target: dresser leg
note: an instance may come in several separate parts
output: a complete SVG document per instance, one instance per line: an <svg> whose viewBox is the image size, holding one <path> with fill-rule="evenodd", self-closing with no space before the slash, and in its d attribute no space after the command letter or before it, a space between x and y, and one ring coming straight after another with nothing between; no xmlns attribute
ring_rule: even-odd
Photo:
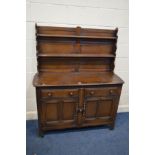
<svg viewBox="0 0 155 155"><path fill-rule="evenodd" d="M39 128L38 136L40 137L44 137L44 131L40 129Z"/></svg>
<svg viewBox="0 0 155 155"><path fill-rule="evenodd" d="M110 130L113 130L115 126L115 123L114 122L110 124L109 127Z"/></svg>

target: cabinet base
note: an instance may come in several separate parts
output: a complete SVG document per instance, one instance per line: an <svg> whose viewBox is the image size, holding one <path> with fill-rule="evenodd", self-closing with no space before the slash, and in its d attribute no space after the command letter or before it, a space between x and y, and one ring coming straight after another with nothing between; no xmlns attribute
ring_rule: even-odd
<svg viewBox="0 0 155 155"><path fill-rule="evenodd" d="M45 130L39 129L38 134L39 137L43 138L46 133L46 132L55 131L60 131L73 129L77 130L75 129L80 129L81 128L81 129L85 128L89 128L90 126L86 127L88 126L84 127L81 127L75 128L77 127L73 128L68 128L60 129L56 130L58 129L53 129ZM110 129L108 130L114 130L115 126L115 123L110 123L112 124L107 124L103 125L105 124L101 125L96 125L99 127L105 126L106 127ZM94 127L95 129L96 126L91 126L92 129Z"/></svg>

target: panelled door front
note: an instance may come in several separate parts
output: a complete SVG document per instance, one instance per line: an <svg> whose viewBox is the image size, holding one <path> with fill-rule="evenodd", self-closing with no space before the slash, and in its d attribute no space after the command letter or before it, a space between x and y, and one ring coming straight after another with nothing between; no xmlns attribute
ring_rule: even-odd
<svg viewBox="0 0 155 155"><path fill-rule="evenodd" d="M94 98L96 97L89 98L85 98L84 105L84 112L83 116L84 118L83 122L83 126L95 125L106 124L106 121L108 124L110 120L111 122L114 115L116 114L114 114L116 107L117 109L117 104L114 96L109 96L107 97L100 97Z"/></svg>
<svg viewBox="0 0 155 155"><path fill-rule="evenodd" d="M76 99L67 98L65 99L52 99L45 102L45 100L42 105L43 107L43 117L44 125L47 126L55 128L62 128L75 127L76 125L77 118L76 111L78 104L78 100Z"/></svg>
<svg viewBox="0 0 155 155"><path fill-rule="evenodd" d="M42 104L41 103L42 109L42 118L44 127L55 128L64 128L75 127L77 122L77 111L79 100L78 93L78 89L43 89L45 90L41 90Z"/></svg>
<svg viewBox="0 0 155 155"><path fill-rule="evenodd" d="M70 89L48 90L44 90L41 92L42 98L41 106L42 112L41 118L43 125L45 128L56 129L85 126L89 126L105 124L109 124L109 122L113 122L113 120L118 104L118 95L116 95L117 90L113 89L113 95L109 95L109 89L101 88L103 89L88 89L81 88L77 89Z"/></svg>

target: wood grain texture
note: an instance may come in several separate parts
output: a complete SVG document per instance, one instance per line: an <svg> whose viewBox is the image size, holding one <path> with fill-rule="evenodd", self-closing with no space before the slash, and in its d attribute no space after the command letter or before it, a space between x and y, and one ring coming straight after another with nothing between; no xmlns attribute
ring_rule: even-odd
<svg viewBox="0 0 155 155"><path fill-rule="evenodd" d="M115 120L121 92L124 81L114 73L116 52L117 35L118 29L113 30L91 29L84 28L79 27L75 28L36 26L37 52L38 72L34 77L33 84L36 88L37 104L38 112L39 132L41 136L45 131L59 129L91 126L100 125L108 125L113 129Z"/></svg>

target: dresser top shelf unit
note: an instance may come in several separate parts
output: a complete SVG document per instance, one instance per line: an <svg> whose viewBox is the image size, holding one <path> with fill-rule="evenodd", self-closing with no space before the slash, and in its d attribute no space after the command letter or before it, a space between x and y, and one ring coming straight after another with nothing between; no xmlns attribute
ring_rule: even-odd
<svg viewBox="0 0 155 155"><path fill-rule="evenodd" d="M116 50L117 36L118 29L113 30L103 29L94 29L77 27L75 28L58 27L40 26L36 26L37 53L38 68L37 66L38 72L34 78L33 83L35 87L60 86L80 86L99 85L122 84L123 82L117 75L113 73L114 67L115 67L114 63L116 54L115 55Z"/></svg>

